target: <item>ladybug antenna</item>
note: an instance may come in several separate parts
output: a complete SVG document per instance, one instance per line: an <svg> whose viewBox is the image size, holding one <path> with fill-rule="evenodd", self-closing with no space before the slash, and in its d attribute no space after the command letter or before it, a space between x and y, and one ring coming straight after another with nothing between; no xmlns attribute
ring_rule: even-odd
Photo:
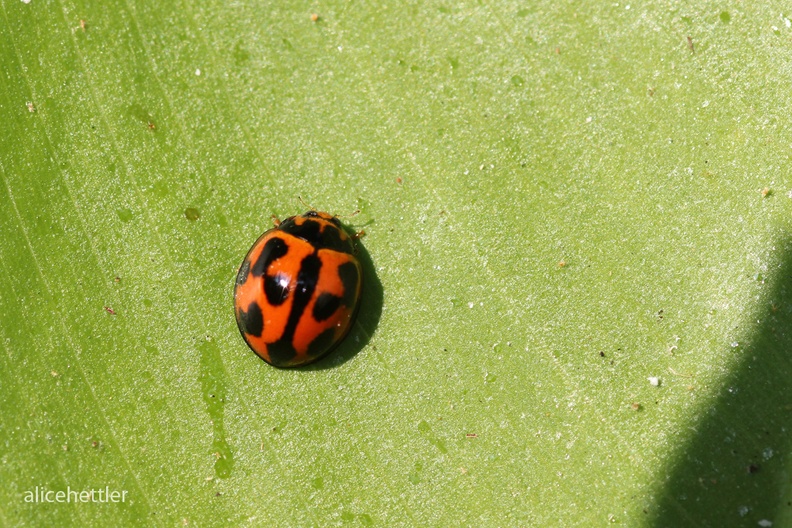
<svg viewBox="0 0 792 528"><path fill-rule="evenodd" d="M347 215L334 215L334 218L350 218L355 216L361 212L359 208L352 213Z"/></svg>
<svg viewBox="0 0 792 528"><path fill-rule="evenodd" d="M316 211L316 208L308 204L298 195L298 198L301 203L306 207L312 211Z"/></svg>

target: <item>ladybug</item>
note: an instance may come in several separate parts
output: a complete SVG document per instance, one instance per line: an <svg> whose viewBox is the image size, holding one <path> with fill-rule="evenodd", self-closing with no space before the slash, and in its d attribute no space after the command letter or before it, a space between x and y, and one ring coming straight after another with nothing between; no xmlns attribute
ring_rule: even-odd
<svg viewBox="0 0 792 528"><path fill-rule="evenodd" d="M335 347L349 332L360 302L362 276L360 263L356 257L353 237L347 234L337 217L324 212L310 210L304 214L288 218L262 234L248 252L238 272L234 290L235 314L239 329L248 346L266 362L277 367L297 367L319 359Z"/></svg>

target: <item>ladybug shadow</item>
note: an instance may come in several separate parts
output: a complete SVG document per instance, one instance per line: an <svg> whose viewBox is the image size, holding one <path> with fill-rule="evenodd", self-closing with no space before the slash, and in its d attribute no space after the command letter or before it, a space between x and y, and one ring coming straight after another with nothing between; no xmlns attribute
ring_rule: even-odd
<svg viewBox="0 0 792 528"><path fill-rule="evenodd" d="M324 370L339 367L351 359L368 344L376 329L382 312L383 302L383 289L370 255L359 240L356 246L356 256L361 266L362 272L362 281L361 296L355 320L349 334L331 351L317 361L303 367L298 367L298 371L309 371Z"/></svg>

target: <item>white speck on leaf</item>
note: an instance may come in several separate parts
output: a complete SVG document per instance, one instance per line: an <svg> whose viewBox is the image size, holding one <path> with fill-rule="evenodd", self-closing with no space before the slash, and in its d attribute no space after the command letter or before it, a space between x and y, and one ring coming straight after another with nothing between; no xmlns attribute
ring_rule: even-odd
<svg viewBox="0 0 792 528"><path fill-rule="evenodd" d="M660 382L660 380L658 377L652 376L647 378L651 385L654 386L659 386Z"/></svg>

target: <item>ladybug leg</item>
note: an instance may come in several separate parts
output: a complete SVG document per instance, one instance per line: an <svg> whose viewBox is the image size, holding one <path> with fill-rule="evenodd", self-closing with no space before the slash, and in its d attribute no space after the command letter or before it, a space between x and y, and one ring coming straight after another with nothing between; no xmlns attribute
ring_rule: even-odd
<svg viewBox="0 0 792 528"><path fill-rule="evenodd" d="M281 222L276 215L272 214L271 217L276 228L277 227L281 224Z"/></svg>
<svg viewBox="0 0 792 528"><path fill-rule="evenodd" d="M360 230L351 236L352 240L358 240L363 237L366 233L365 234L365 230ZM354 253L357 254L358 252L358 246L356 243L354 246Z"/></svg>

